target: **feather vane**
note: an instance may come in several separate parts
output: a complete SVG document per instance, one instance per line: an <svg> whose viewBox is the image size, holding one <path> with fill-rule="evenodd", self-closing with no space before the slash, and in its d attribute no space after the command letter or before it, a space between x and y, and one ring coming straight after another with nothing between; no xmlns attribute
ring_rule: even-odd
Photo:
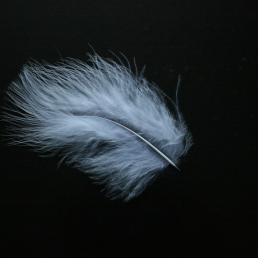
<svg viewBox="0 0 258 258"><path fill-rule="evenodd" d="M170 164L176 167L181 156L185 154L191 145L191 137L177 105L173 114L168 110L162 92L144 78L142 74L136 76L129 68L110 60L105 60L97 55L91 55L89 64L72 58L55 65L33 62L24 66L17 80L12 83L7 91L9 103L4 116L9 125L8 130L11 143L29 146L41 153L59 154L66 163L78 169L87 173L98 182L104 184L107 194L111 198L120 198L127 201L139 195L153 179L157 177L162 170Z"/></svg>

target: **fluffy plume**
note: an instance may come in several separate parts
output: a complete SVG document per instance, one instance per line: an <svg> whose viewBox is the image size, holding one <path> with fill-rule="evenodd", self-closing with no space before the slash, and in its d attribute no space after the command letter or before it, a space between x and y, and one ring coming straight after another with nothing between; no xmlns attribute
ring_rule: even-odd
<svg viewBox="0 0 258 258"><path fill-rule="evenodd" d="M59 154L64 162L88 174L97 181L104 184L107 195L111 198L118 198L129 200L139 195L152 180L166 167L170 164L176 167L180 158L189 148L191 144L191 138L176 104L172 115L166 106L163 93L145 79L142 74L136 76L129 68L110 60L105 60L97 55L92 55L88 64L78 60L68 59L55 65L32 62L24 66L17 80L11 84L7 91L8 104L3 118L8 122L8 131L9 139L12 144L26 145L41 153L48 154Z"/></svg>

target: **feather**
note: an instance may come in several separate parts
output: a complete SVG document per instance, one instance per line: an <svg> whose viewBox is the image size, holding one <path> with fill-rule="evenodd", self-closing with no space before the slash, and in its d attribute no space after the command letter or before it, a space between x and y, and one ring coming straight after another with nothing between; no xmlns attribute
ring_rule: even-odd
<svg viewBox="0 0 258 258"><path fill-rule="evenodd" d="M90 56L89 64L73 59L67 59L55 65L43 63L31 62L24 66L17 80L11 83L7 91L8 104L3 118L9 125L7 129L10 143L28 146L41 153L59 155L68 164L86 173L97 182L103 184L109 198L120 198L127 201L137 196L160 174L162 170L170 164L176 168L181 156L185 154L191 145L191 137L176 103L175 102L173 115L166 106L164 95L154 84L147 81L142 74L134 74L130 68L111 60L104 59L96 54Z"/></svg>

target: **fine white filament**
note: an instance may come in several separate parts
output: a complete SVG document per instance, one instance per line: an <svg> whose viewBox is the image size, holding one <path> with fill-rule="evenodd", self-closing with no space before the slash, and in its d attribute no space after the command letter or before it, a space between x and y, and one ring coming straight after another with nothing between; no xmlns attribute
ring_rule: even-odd
<svg viewBox="0 0 258 258"><path fill-rule="evenodd" d="M89 64L78 60L68 59L55 65L32 62L24 66L17 80L11 83L7 91L8 104L3 119L8 123L7 127L10 143L29 146L40 153L51 154L59 154L66 163L88 174L98 182L103 183L107 194L111 198L120 198L127 201L139 195L145 188L169 163L176 168L180 157L186 153L191 144L191 138L177 105L174 104L175 110L173 116L166 106L162 92L144 78L142 74L136 76L129 68L110 60L105 60L95 54L90 57Z"/></svg>

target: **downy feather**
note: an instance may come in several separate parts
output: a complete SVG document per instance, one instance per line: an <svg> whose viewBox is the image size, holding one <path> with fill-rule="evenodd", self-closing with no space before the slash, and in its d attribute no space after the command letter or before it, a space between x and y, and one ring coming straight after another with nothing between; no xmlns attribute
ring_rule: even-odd
<svg viewBox="0 0 258 258"><path fill-rule="evenodd" d="M103 183L107 195L111 198L120 198L127 201L139 195L154 178L160 174L162 170L170 164L176 167L181 156L186 153L191 144L191 138L176 102L173 114L168 110L165 103L164 94L142 76L133 73L128 67L110 60L105 60L95 54L90 57L89 64L71 58L54 65L31 62L24 66L17 80L11 83L7 91L8 103L4 117L8 124L8 131L10 143L29 146L40 153L59 154L66 163L88 174L98 182Z"/></svg>

